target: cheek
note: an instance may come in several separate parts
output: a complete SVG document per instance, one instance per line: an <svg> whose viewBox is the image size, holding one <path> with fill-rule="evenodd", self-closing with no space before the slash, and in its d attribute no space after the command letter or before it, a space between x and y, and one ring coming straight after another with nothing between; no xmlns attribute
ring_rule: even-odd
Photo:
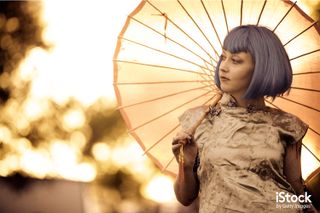
<svg viewBox="0 0 320 213"><path fill-rule="evenodd" d="M249 70L245 70L245 72L243 69L239 70L238 70L235 72L231 82L232 82L232 85L233 89L238 90L240 90L247 89L250 84L252 77L253 71Z"/></svg>

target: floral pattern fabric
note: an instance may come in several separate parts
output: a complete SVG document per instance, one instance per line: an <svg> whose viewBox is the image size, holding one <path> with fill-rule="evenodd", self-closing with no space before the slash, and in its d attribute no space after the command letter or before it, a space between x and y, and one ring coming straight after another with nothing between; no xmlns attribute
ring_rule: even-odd
<svg viewBox="0 0 320 213"><path fill-rule="evenodd" d="M200 213L256 212L303 212L298 208L277 208L276 193L284 192L292 195L295 193L293 189L286 179L283 173L283 164L286 145L289 143L295 143L303 138L307 130L308 126L295 116L291 114L267 106L261 109L238 107L234 104L234 100L229 94L224 94L222 98L216 107L212 108L195 132L194 138L198 146L199 152L200 164L197 170L197 174L200 182L200 191L199 195L200 207ZM199 107L188 110L179 117L180 122L183 129L187 129L201 117L205 111L205 107ZM299 203L289 203L292 205L299 205Z"/></svg>

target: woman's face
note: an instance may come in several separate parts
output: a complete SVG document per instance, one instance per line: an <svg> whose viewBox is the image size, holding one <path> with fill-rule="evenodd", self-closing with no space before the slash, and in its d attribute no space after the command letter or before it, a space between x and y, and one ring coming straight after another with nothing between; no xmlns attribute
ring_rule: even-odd
<svg viewBox="0 0 320 213"><path fill-rule="evenodd" d="M251 81L252 76L254 68L254 65L252 57L250 53L242 52L236 53L232 53L224 49L221 58L221 62L219 70L219 74L220 86L223 91L228 93L234 96L241 97L244 95Z"/></svg>

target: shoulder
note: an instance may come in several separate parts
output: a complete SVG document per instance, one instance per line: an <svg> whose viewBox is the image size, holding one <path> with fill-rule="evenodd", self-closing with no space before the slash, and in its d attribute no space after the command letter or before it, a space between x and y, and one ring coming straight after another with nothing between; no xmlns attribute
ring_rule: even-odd
<svg viewBox="0 0 320 213"><path fill-rule="evenodd" d="M308 129L308 125L304 122L297 116L293 114L283 111L279 109L273 109L275 108L271 109L272 125L278 129L280 133L280 136L288 142L293 143L297 142L303 138L306 133Z"/></svg>
<svg viewBox="0 0 320 213"><path fill-rule="evenodd" d="M199 106L192 108L188 109L181 114L178 118L181 125L183 129L187 129L199 120L206 112L208 108L207 106Z"/></svg>

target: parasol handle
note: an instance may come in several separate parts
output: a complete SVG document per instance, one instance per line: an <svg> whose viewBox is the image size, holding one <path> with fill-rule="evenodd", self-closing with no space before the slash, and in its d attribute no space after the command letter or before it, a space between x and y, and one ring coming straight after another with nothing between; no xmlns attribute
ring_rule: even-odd
<svg viewBox="0 0 320 213"><path fill-rule="evenodd" d="M194 135L195 132L198 127L202 122L203 120L209 112L210 111L210 107L207 107L207 108L201 117L188 129L184 132L187 133L189 135ZM179 156L178 159L179 163L179 167L182 169L179 173L183 171L184 157L184 153L183 151L184 145L181 145L179 152ZM222 97L222 93L217 93L213 100L213 101L211 106L215 106Z"/></svg>

